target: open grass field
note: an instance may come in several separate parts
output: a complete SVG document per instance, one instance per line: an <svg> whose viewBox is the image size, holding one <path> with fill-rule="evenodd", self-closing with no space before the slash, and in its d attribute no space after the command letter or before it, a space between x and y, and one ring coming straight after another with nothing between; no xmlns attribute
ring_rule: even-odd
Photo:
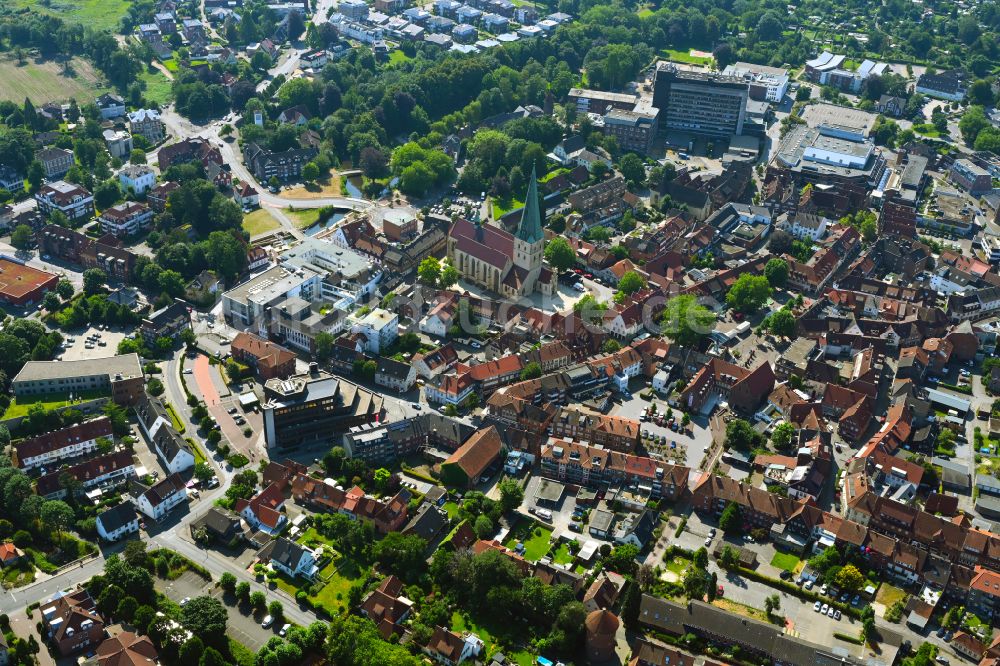
<svg viewBox="0 0 1000 666"><path fill-rule="evenodd" d="M250 213L244 215L242 226L243 229L252 236L259 235L278 228L280 226L278 221L265 209L258 209Z"/></svg>
<svg viewBox="0 0 1000 666"><path fill-rule="evenodd" d="M151 71L145 68L139 77L146 85L144 93L144 97L148 100L162 106L168 104L172 98L172 84L161 71L157 70Z"/></svg>
<svg viewBox="0 0 1000 666"><path fill-rule="evenodd" d="M37 106L47 102L64 101L74 97L80 103L90 102L96 96L110 89L102 83L100 75L88 62L80 58L73 58L71 62L71 74L63 74L62 64L54 61L36 62L30 58L24 66L19 66L14 58L3 57L0 61L0 80L3 84L0 88L0 100L22 103L27 96Z"/></svg>
<svg viewBox="0 0 1000 666"><path fill-rule="evenodd" d="M129 0L50 0L46 4L39 3L34 0L15 0L12 4L22 7L51 14L72 22L79 23L98 30L109 30L117 33L121 19L130 4Z"/></svg>

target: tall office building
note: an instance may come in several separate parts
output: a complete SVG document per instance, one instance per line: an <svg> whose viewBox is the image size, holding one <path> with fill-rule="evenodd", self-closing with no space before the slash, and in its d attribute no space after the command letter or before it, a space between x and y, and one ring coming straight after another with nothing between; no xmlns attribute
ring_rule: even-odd
<svg viewBox="0 0 1000 666"><path fill-rule="evenodd" d="M659 117L661 130L719 137L742 134L744 125L749 88L748 82L740 77L721 74L682 70L672 63L659 63L654 80L653 105L661 111Z"/></svg>

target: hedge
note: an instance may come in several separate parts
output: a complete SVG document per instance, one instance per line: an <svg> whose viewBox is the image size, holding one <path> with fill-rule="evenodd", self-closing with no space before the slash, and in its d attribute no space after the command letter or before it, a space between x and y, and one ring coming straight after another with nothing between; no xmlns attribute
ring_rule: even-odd
<svg viewBox="0 0 1000 666"><path fill-rule="evenodd" d="M833 635L836 638L843 641L857 645L863 645L864 641L860 638L856 636L853 636L839 632L834 632Z"/></svg>
<svg viewBox="0 0 1000 666"><path fill-rule="evenodd" d="M675 538L679 538L686 528L687 520L686 518L682 518L680 522L678 527L675 532Z"/></svg>

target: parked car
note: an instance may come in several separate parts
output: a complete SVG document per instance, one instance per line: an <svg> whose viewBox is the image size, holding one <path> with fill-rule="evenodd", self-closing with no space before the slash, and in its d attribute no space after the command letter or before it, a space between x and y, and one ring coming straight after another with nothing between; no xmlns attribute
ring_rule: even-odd
<svg viewBox="0 0 1000 666"><path fill-rule="evenodd" d="M820 612L825 615L829 610L829 605L824 603L821 607Z"/></svg>
<svg viewBox="0 0 1000 666"><path fill-rule="evenodd" d="M821 602L817 600L814 604L813 608L815 612L820 612L821 610Z"/></svg>
<svg viewBox="0 0 1000 666"><path fill-rule="evenodd" d="M261 627L266 629L270 627L274 623L274 618L270 615L266 615L263 619L261 623Z"/></svg>
<svg viewBox="0 0 1000 666"><path fill-rule="evenodd" d="M834 614L834 619L838 621L842 618L842 614L840 610L836 610Z"/></svg>
<svg viewBox="0 0 1000 666"><path fill-rule="evenodd" d="M285 623L281 628L279 632L279 635L283 637L286 636L287 633L291 626L289 623Z"/></svg>

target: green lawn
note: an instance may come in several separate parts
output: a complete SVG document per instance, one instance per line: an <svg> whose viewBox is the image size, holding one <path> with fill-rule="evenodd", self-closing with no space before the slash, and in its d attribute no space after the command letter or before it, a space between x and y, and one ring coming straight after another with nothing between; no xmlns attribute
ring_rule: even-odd
<svg viewBox="0 0 1000 666"><path fill-rule="evenodd" d="M525 547L524 556L526 560L534 562L539 560L548 553L550 546L550 541L552 530L533 521L521 520L513 527L507 540L504 544L507 548L514 549L518 542L523 542Z"/></svg>
<svg viewBox="0 0 1000 666"><path fill-rule="evenodd" d="M391 65L396 65L404 63L413 59L404 53L400 48L396 50L391 52L389 58L388 63Z"/></svg>
<svg viewBox="0 0 1000 666"><path fill-rule="evenodd" d="M208 464L207 458L198 443L192 437L187 437L186 440L191 447L195 460L195 464L202 463Z"/></svg>
<svg viewBox="0 0 1000 666"><path fill-rule="evenodd" d="M560 175L571 173L569 169L562 167L553 169L553 170L538 179L538 183L544 183Z"/></svg>
<svg viewBox="0 0 1000 666"><path fill-rule="evenodd" d="M325 545L334 548L333 541L318 533L314 527L308 527L297 540L298 542L311 548L319 544Z"/></svg>
<svg viewBox="0 0 1000 666"><path fill-rule="evenodd" d="M161 71L144 69L144 71L139 75L139 79L144 82L146 86L143 94L146 99L159 105L163 106L169 103L172 98L172 83Z"/></svg>
<svg viewBox="0 0 1000 666"><path fill-rule="evenodd" d="M179 65L176 59L172 58L168 58L161 61L161 62L167 70L171 72L175 72L179 70Z"/></svg>
<svg viewBox="0 0 1000 666"><path fill-rule="evenodd" d="M895 603L906 598L907 594L903 589L884 583L877 590L875 601L884 605L887 609Z"/></svg>
<svg viewBox="0 0 1000 666"><path fill-rule="evenodd" d="M691 565L691 560L678 555L676 555L669 561L665 562L666 569L681 577Z"/></svg>
<svg viewBox="0 0 1000 666"><path fill-rule="evenodd" d="M447 512L449 519L454 519L458 512L459 506L457 502L453 501L446 501L442 508Z"/></svg>
<svg viewBox="0 0 1000 666"><path fill-rule="evenodd" d="M796 568L800 562L799 558L794 555L786 553L776 552L771 561L771 565L779 569L785 570L791 573L795 573Z"/></svg>
<svg viewBox="0 0 1000 666"><path fill-rule="evenodd" d="M285 211L299 229L305 229L315 224L319 221L319 209L288 209Z"/></svg>
<svg viewBox="0 0 1000 666"><path fill-rule="evenodd" d="M173 427L181 434L185 433L186 427L173 405L169 403L165 403L166 410L170 418Z"/></svg>
<svg viewBox="0 0 1000 666"><path fill-rule="evenodd" d="M107 397L107 392L98 390L73 393L73 402L69 402L69 394L56 394L37 398L13 399L2 418L7 419L25 416L33 405L40 405L47 410L51 410L102 397Z"/></svg>
<svg viewBox="0 0 1000 666"><path fill-rule="evenodd" d="M690 50L664 49L660 53L666 58L672 61L690 64L710 66L713 62L713 58L708 58L692 56Z"/></svg>
<svg viewBox="0 0 1000 666"><path fill-rule="evenodd" d="M938 138L944 135L939 131L938 131L934 125L930 123L921 123L919 124L915 124L911 127L916 133L929 138Z"/></svg>
<svg viewBox="0 0 1000 666"><path fill-rule="evenodd" d="M262 209L258 209L250 213L244 215L242 226L243 229L252 236L259 235L277 229L280 225L278 221L266 210Z"/></svg>
<svg viewBox="0 0 1000 666"><path fill-rule="evenodd" d="M349 577L340 573L335 573L316 595L310 597L313 603L326 609L331 616L343 613L347 608L349 590L358 576ZM321 571L321 578L335 570L339 561L334 561ZM351 573L355 573L352 569Z"/></svg>
<svg viewBox="0 0 1000 666"><path fill-rule="evenodd" d="M551 558L554 563L563 565L572 563L574 559L574 555L570 551L567 541L561 541L557 548L554 549L551 553Z"/></svg>
<svg viewBox="0 0 1000 666"><path fill-rule="evenodd" d="M452 630L460 634L467 631L474 633L486 643L486 655L491 654L496 651L499 646L496 640L489 631L475 622L470 618L464 617L459 611L455 611L452 616Z"/></svg>
<svg viewBox="0 0 1000 666"><path fill-rule="evenodd" d="M492 210L494 219L498 219L504 215L512 211L524 207L524 202L513 197L510 197L502 200L496 199L491 199Z"/></svg>

